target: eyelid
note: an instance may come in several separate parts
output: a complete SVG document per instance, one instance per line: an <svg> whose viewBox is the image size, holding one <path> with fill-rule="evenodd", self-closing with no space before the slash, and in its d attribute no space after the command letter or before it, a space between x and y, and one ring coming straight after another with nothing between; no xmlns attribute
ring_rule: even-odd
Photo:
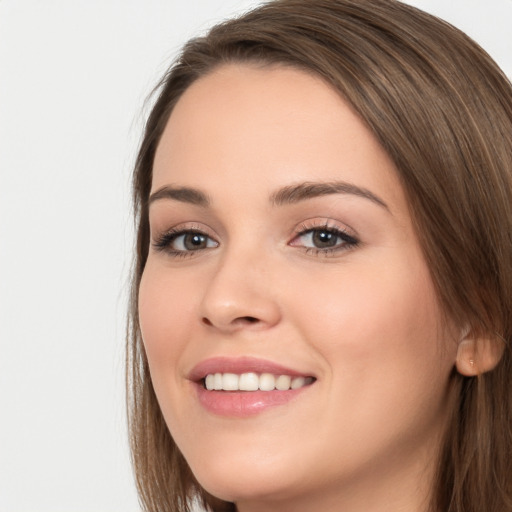
<svg viewBox="0 0 512 512"><path fill-rule="evenodd" d="M293 247L301 248L308 254L327 256L332 256L337 254L354 248L360 245L360 241L358 236L353 229L345 224L330 218L318 218L306 220L296 227L293 237L288 244ZM309 247L297 241L309 233L322 230L327 232L331 232L341 240L338 244L332 247Z"/></svg>
<svg viewBox="0 0 512 512"><path fill-rule="evenodd" d="M314 218L303 221L294 228L293 238L294 238L309 231L322 228L328 230L339 231L348 235L354 238L359 238L355 230L346 224L331 218L325 217L324 218L318 217L319 218Z"/></svg>
<svg viewBox="0 0 512 512"><path fill-rule="evenodd" d="M166 223L165 227L155 227L150 225L151 238L154 239L158 238L163 235L169 233L177 233L185 231L194 231L201 232L213 238L218 238L216 232L208 225L202 222L194 221L187 221L185 222L181 222L174 224L170 222Z"/></svg>
<svg viewBox="0 0 512 512"><path fill-rule="evenodd" d="M202 223L194 222L183 222L169 228L160 230L152 230L151 235L151 246L157 251L167 253L172 256L192 256L205 250L215 248L213 247L202 248L195 251L177 250L170 248L171 243L181 236L191 233L195 233L200 234L214 241L217 248L219 244L218 237L210 227Z"/></svg>

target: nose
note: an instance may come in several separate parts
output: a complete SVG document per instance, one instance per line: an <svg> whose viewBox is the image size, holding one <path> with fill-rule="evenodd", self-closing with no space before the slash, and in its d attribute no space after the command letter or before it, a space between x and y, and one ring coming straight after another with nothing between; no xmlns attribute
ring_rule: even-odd
<svg viewBox="0 0 512 512"><path fill-rule="evenodd" d="M202 323L226 333L234 332L244 329L256 330L269 328L280 322L281 312L276 295L277 290L272 285L271 272L269 262L262 258L246 257L232 250L232 254L225 254L215 269L205 289L200 308L201 318Z"/></svg>

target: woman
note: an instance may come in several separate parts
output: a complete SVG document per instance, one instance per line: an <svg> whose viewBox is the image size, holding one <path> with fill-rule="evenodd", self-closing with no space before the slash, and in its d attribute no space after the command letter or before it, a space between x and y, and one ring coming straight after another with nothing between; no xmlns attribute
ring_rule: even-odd
<svg viewBox="0 0 512 512"><path fill-rule="evenodd" d="M185 510L196 500L213 511L295 510L493 512L512 510L511 368L512 300L512 89L506 78L481 48L453 27L413 8L391 0L277 0L212 29L207 36L191 41L160 84L160 93L149 118L134 174L134 195L138 226L137 253L132 301L132 333L128 358L132 447L139 492L147 511Z"/></svg>

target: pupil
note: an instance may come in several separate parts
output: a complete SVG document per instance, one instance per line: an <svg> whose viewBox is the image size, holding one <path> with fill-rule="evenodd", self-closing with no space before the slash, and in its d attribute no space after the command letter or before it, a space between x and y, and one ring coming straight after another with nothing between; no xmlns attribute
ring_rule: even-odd
<svg viewBox="0 0 512 512"><path fill-rule="evenodd" d="M205 236L204 236L200 234L190 234L185 237L184 244L186 248L186 249L193 250L201 247L205 245L206 240Z"/></svg>
<svg viewBox="0 0 512 512"><path fill-rule="evenodd" d="M337 237L335 234L325 231L317 231L313 233L313 241L316 247L320 248L331 247L335 246Z"/></svg>

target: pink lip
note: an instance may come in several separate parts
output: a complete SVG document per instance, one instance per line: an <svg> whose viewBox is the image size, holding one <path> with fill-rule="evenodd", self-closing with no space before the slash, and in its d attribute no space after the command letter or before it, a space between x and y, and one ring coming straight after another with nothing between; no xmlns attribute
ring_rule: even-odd
<svg viewBox="0 0 512 512"><path fill-rule="evenodd" d="M228 358L230 357L216 357L202 361L192 369L188 376L189 380L198 381L202 379L207 375L214 373L236 373L238 374L251 372L260 373L271 373L275 375L289 375L293 377L300 376L311 376L273 362L261 359L250 357Z"/></svg>
<svg viewBox="0 0 512 512"><path fill-rule="evenodd" d="M256 391L252 392L238 391L210 391L205 389L203 381L206 375L214 373L235 373L239 374L251 372L260 373L271 373L275 375L283 375L311 377L311 375L300 372L269 361L250 357L235 358L215 357L201 362L192 369L188 376L194 385L199 402L206 410L216 415L234 417L246 417L260 413L270 408L287 404L312 386L308 385L298 389L285 391Z"/></svg>

